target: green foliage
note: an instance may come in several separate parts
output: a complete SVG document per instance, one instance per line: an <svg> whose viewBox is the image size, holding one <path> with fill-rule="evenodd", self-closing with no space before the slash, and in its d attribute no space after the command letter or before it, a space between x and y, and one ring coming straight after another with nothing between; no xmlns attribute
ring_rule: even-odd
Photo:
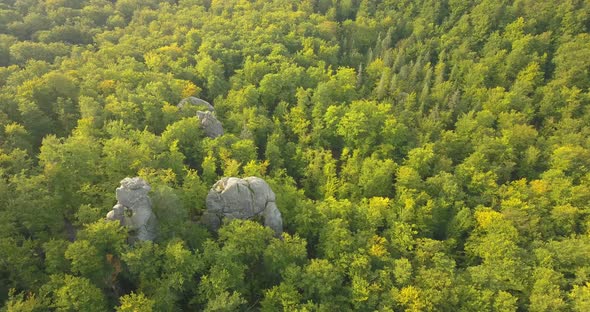
<svg viewBox="0 0 590 312"><path fill-rule="evenodd" d="M128 294L130 295L121 296L120 300L122 304L115 309L119 312L127 312L144 311L149 312L153 311L153 308L155 304L154 300L148 298L144 295L140 293L136 294L134 293Z"/></svg>
<svg viewBox="0 0 590 312"><path fill-rule="evenodd" d="M271 1L9 0L0 3L0 306L2 311L251 311L589 311L590 294L590 109L590 6L588 1L526 0L481 1L433 0L376 1L372 0ZM260 176L273 188L285 229L281 238L255 220L225 220L218 233L210 233L200 221L210 187L222 176ZM103 219L114 202L113 189L126 177L141 176L153 187L149 194L158 222L158 238L153 242L129 242L125 228ZM217 138L206 137L196 112L205 107L177 104L191 95L211 102L225 134Z"/></svg>
<svg viewBox="0 0 590 312"><path fill-rule="evenodd" d="M57 311L69 311L73 310L96 311L106 311L106 301L100 289L91 284L88 279L81 277L75 277L68 275L61 277L54 276L57 278L63 278L63 280L59 281L60 287L55 289L53 296L53 305Z"/></svg>
<svg viewBox="0 0 590 312"><path fill-rule="evenodd" d="M38 298L33 294L26 296L22 293L15 294L14 289L11 289L9 293L9 299L8 299L4 310L7 312L29 312L44 311L48 308L44 302Z"/></svg>
<svg viewBox="0 0 590 312"><path fill-rule="evenodd" d="M66 258L66 251L69 249L68 242L63 240L51 240L42 245L45 253L45 271L50 274L56 274L68 271L70 264Z"/></svg>

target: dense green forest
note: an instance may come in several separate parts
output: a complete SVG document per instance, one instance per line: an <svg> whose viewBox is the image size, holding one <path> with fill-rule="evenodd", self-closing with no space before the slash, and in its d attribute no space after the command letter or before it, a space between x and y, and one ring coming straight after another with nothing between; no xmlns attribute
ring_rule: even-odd
<svg viewBox="0 0 590 312"><path fill-rule="evenodd" d="M590 1L581 0L1 0L0 9L0 311L575 311L590 312ZM262 176L275 191L285 230L282 239L256 221L240 220L225 223L218 233L211 233L199 222L211 184L226 176ZM126 229L104 218L116 201L114 191L124 177L140 176L152 185L151 197L159 224L158 240L128 244ZM211 101L226 133L214 140L204 135L193 107L178 107L178 102L190 95Z"/></svg>

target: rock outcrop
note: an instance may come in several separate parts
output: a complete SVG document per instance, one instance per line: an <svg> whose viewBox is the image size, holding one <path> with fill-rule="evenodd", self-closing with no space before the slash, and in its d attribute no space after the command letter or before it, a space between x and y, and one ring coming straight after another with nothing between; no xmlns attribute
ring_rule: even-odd
<svg viewBox="0 0 590 312"><path fill-rule="evenodd" d="M177 106L177 107L181 109L186 106L188 105L199 106L204 108L208 110L209 111L214 112L214 107L208 102L202 99L195 97L189 97L182 99Z"/></svg>
<svg viewBox="0 0 590 312"><path fill-rule="evenodd" d="M152 205L148 193L151 188L147 182L139 177L133 178L125 178L120 183L121 185L116 190L117 203L107 215L106 219L110 221L119 221L121 225L126 227L129 231L130 235L129 240L132 241L138 240L142 241L155 239L157 232L157 221L152 209Z"/></svg>
<svg viewBox="0 0 590 312"><path fill-rule="evenodd" d="M215 231L219 229L223 218L236 219L254 219L263 218L264 224L274 230L276 236L280 236L282 232L282 221L281 214L276 205L275 200L275 195L271 188L263 179L256 177L250 177L242 179L233 177L226 177L215 183L209 192L206 201L207 209L203 215L203 221L211 230Z"/></svg>
<svg viewBox="0 0 590 312"><path fill-rule="evenodd" d="M205 134L206 135L211 138L215 138L220 136L224 134L223 126L220 121L216 118L215 114L215 110L213 106L208 102L202 99L193 96L182 99L177 106L180 110L188 106L194 106L205 110L200 110L195 113L201 122L201 126Z"/></svg>
<svg viewBox="0 0 590 312"><path fill-rule="evenodd" d="M205 134L206 135L211 138L215 138L220 136L224 134L224 131L221 122L209 111L204 112L202 111L197 111L197 115L201 123L201 127L202 127Z"/></svg>

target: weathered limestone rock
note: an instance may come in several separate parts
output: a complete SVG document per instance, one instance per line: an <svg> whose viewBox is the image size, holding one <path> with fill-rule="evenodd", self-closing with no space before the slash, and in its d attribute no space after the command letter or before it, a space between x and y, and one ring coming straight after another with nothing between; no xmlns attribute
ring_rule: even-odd
<svg viewBox="0 0 590 312"><path fill-rule="evenodd" d="M221 123L215 116L215 111L213 106L208 102L202 99L190 96L180 101L177 107L181 109L187 106L196 106L200 108L206 109L206 111L197 111L196 116L200 119L203 130L206 135L211 138L215 138L225 134Z"/></svg>
<svg viewBox="0 0 590 312"><path fill-rule="evenodd" d="M221 123L211 112L207 111L205 112L201 111L197 111L197 115L201 123L201 127L202 127L204 132L207 136L211 138L215 138L220 136L224 134L224 131Z"/></svg>
<svg viewBox="0 0 590 312"><path fill-rule="evenodd" d="M177 107L181 109L187 105L201 106L212 112L214 111L214 107L208 102L202 99L195 97L189 97L182 99L177 106Z"/></svg>
<svg viewBox="0 0 590 312"><path fill-rule="evenodd" d="M275 200L275 195L271 188L263 179L256 177L250 177L242 179L233 177L226 177L215 183L209 192L206 201L207 210L203 215L202 221L212 230L217 231L221 225L221 218L238 219L255 219L260 217L264 219L264 224L274 230L276 235L280 236L282 232L282 221L281 214L276 205Z"/></svg>
<svg viewBox="0 0 590 312"><path fill-rule="evenodd" d="M157 232L157 221L152 209L152 205L148 193L151 188L147 182L139 177L134 178L126 178L121 181L121 186L116 189L117 204L113 208L107 215L106 219L110 221L119 221L121 225L127 227L130 233L130 241L138 240L142 241L155 239Z"/></svg>

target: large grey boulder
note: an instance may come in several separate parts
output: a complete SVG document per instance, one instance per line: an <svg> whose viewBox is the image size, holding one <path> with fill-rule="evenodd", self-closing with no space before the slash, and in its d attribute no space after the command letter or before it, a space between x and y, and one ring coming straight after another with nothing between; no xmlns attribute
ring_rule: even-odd
<svg viewBox="0 0 590 312"><path fill-rule="evenodd" d="M131 241L139 240L142 241L155 239L157 232L157 221L152 209L151 201L148 195L151 188L146 181L138 177L126 178L120 182L120 186L116 190L117 203L107 215L106 219L110 221L119 221L121 225L126 227L129 231Z"/></svg>
<svg viewBox="0 0 590 312"><path fill-rule="evenodd" d="M200 106L212 112L214 111L214 107L208 102L202 99L195 97L194 98L193 96L182 99L177 106L177 107L181 109L187 105Z"/></svg>
<svg viewBox="0 0 590 312"><path fill-rule="evenodd" d="M205 134L206 135L211 138L215 138L220 136L224 134L224 131L221 122L209 111L197 111L197 115L201 123L201 127L202 127Z"/></svg>
<svg viewBox="0 0 590 312"><path fill-rule="evenodd" d="M201 110L196 112L196 114L199 119L201 123L201 126L205 134L206 135L211 138L215 138L220 136L224 134L223 126L220 121L216 118L215 113L214 107L208 102L202 99L191 96L181 100L177 106L180 109L190 105L205 109L205 111Z"/></svg>
<svg viewBox="0 0 590 312"><path fill-rule="evenodd" d="M269 185L263 179L256 177L249 177L242 179L234 177L225 177L215 183L209 192L206 201L207 209L203 215L202 221L212 230L215 231L219 229L223 218L234 219L256 219L261 218L264 220L264 224L274 230L276 235L280 236L282 232L282 221L281 214L276 205L275 201L276 197Z"/></svg>

